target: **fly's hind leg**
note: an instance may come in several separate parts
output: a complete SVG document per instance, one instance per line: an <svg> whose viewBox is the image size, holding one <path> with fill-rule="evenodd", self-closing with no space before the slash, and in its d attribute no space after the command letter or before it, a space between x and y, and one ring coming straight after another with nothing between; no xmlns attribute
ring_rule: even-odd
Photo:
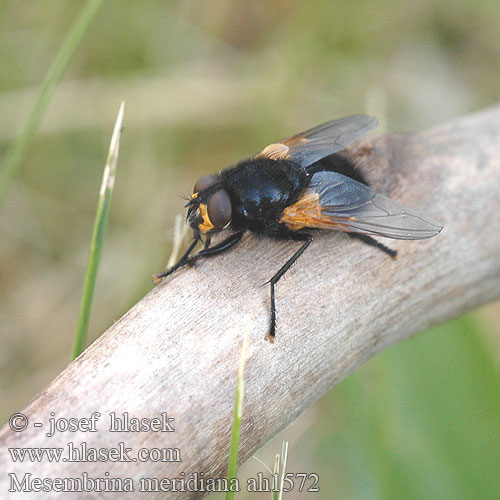
<svg viewBox="0 0 500 500"><path fill-rule="evenodd" d="M367 235L356 233L347 233L352 237L356 238L364 242L381 250L390 256L394 261L397 257L397 251L390 248L383 244L379 242L375 239Z"/></svg>
<svg viewBox="0 0 500 500"><path fill-rule="evenodd" d="M270 283L271 287L271 310L270 329L265 338L271 342L274 342L276 326L275 290L275 285L280 279L289 269L293 264L303 253L313 240L313 237L304 233L298 233L293 236L294 241L295 240L305 241L302 245L284 265L279 270L267 283Z"/></svg>

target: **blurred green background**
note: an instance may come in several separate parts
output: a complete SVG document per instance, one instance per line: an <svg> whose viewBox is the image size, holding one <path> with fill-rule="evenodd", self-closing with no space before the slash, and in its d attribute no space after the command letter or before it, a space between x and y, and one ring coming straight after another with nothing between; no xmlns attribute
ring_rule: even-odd
<svg viewBox="0 0 500 500"><path fill-rule="evenodd" d="M65 367L70 356L99 185L113 124L121 99L126 101L125 125L110 219L98 281L89 334L92 341L151 288L151 275L163 268L170 251L175 214L183 212L181 196L188 195L196 178L253 153L269 142L334 117L360 112L373 113L381 119L380 131L409 131L427 128L500 101L500 3L496 0L395 1L275 1L185 1L105 2L52 101L37 136L10 188L0 215L0 376L1 422L24 405ZM289 471L319 473L321 493L287 494L284 498L387 499L500 498L500 399L499 366L500 303L496 303L396 346L377 356L328 394L290 428L256 454L270 466L283 438L290 440ZM53 0L42 2L0 1L0 162L29 112L41 81L84 2ZM252 459L241 470L242 479L264 468ZM237 498L263 498L264 494L240 494Z"/></svg>

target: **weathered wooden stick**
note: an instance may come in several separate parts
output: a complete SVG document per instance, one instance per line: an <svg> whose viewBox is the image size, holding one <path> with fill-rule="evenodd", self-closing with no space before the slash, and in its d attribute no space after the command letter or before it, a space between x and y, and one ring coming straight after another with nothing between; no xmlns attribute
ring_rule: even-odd
<svg viewBox="0 0 500 500"><path fill-rule="evenodd" d="M15 434L6 425L0 433L0 490L2 499L16 477L19 482L27 478L81 477L86 472L89 478L132 478L136 491L132 493L83 493L76 498L139 498L140 478L187 478L196 471L200 477L224 477L227 462L236 378L242 333L249 318L251 327L245 374L245 397L240 454L242 461L293 420L336 383L377 352L402 339L500 296L500 110L499 106L427 132L406 136L367 137L348 151L379 192L409 206L418 208L445 225L441 234L429 240L389 242L400 254L395 262L376 249L337 233L320 234L277 288L278 330L274 346L264 341L269 321L269 288L263 285L298 245L249 236L233 251L179 272L152 291L112 327L22 411L29 419L28 429ZM67 442L97 448L112 448L123 442L134 458L140 448L178 448L182 461L85 462L13 462L8 447L62 447L67 457ZM130 417L156 417L167 411L174 432L108 432L111 413L129 412ZM50 438L49 417L86 418L99 411L98 432L57 432ZM143 495L148 499L199 498L204 494L193 492L176 493L160 491ZM66 498L67 493L39 492L22 498ZM174 459L177 452L170 449L165 458ZM43 428L32 427L36 421L44 424Z"/></svg>

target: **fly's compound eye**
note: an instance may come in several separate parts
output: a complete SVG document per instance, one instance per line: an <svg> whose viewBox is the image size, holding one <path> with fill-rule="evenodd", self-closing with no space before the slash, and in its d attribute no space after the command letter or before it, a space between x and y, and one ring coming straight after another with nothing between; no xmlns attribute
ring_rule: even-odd
<svg viewBox="0 0 500 500"><path fill-rule="evenodd" d="M224 228L231 221L232 211L232 207L230 198L228 194L225 190L222 189L215 192L210 198L207 205L207 214L210 221L215 228L220 229Z"/></svg>
<svg viewBox="0 0 500 500"><path fill-rule="evenodd" d="M198 179L194 186L193 193L197 193L205 190L218 183L218 179L215 175L209 174L210 175L205 175Z"/></svg>

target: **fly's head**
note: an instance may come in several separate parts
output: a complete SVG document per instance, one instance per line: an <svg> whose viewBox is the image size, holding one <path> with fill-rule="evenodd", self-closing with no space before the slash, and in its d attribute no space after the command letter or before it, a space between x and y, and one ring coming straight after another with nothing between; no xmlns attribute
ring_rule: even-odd
<svg viewBox="0 0 500 500"><path fill-rule="evenodd" d="M195 184L191 198L186 205L188 209L186 220L192 228L195 235L205 234L218 232L228 227L231 222L232 212L232 207L231 200L227 191L223 189L219 182L219 178L214 175L205 175L198 180Z"/></svg>

